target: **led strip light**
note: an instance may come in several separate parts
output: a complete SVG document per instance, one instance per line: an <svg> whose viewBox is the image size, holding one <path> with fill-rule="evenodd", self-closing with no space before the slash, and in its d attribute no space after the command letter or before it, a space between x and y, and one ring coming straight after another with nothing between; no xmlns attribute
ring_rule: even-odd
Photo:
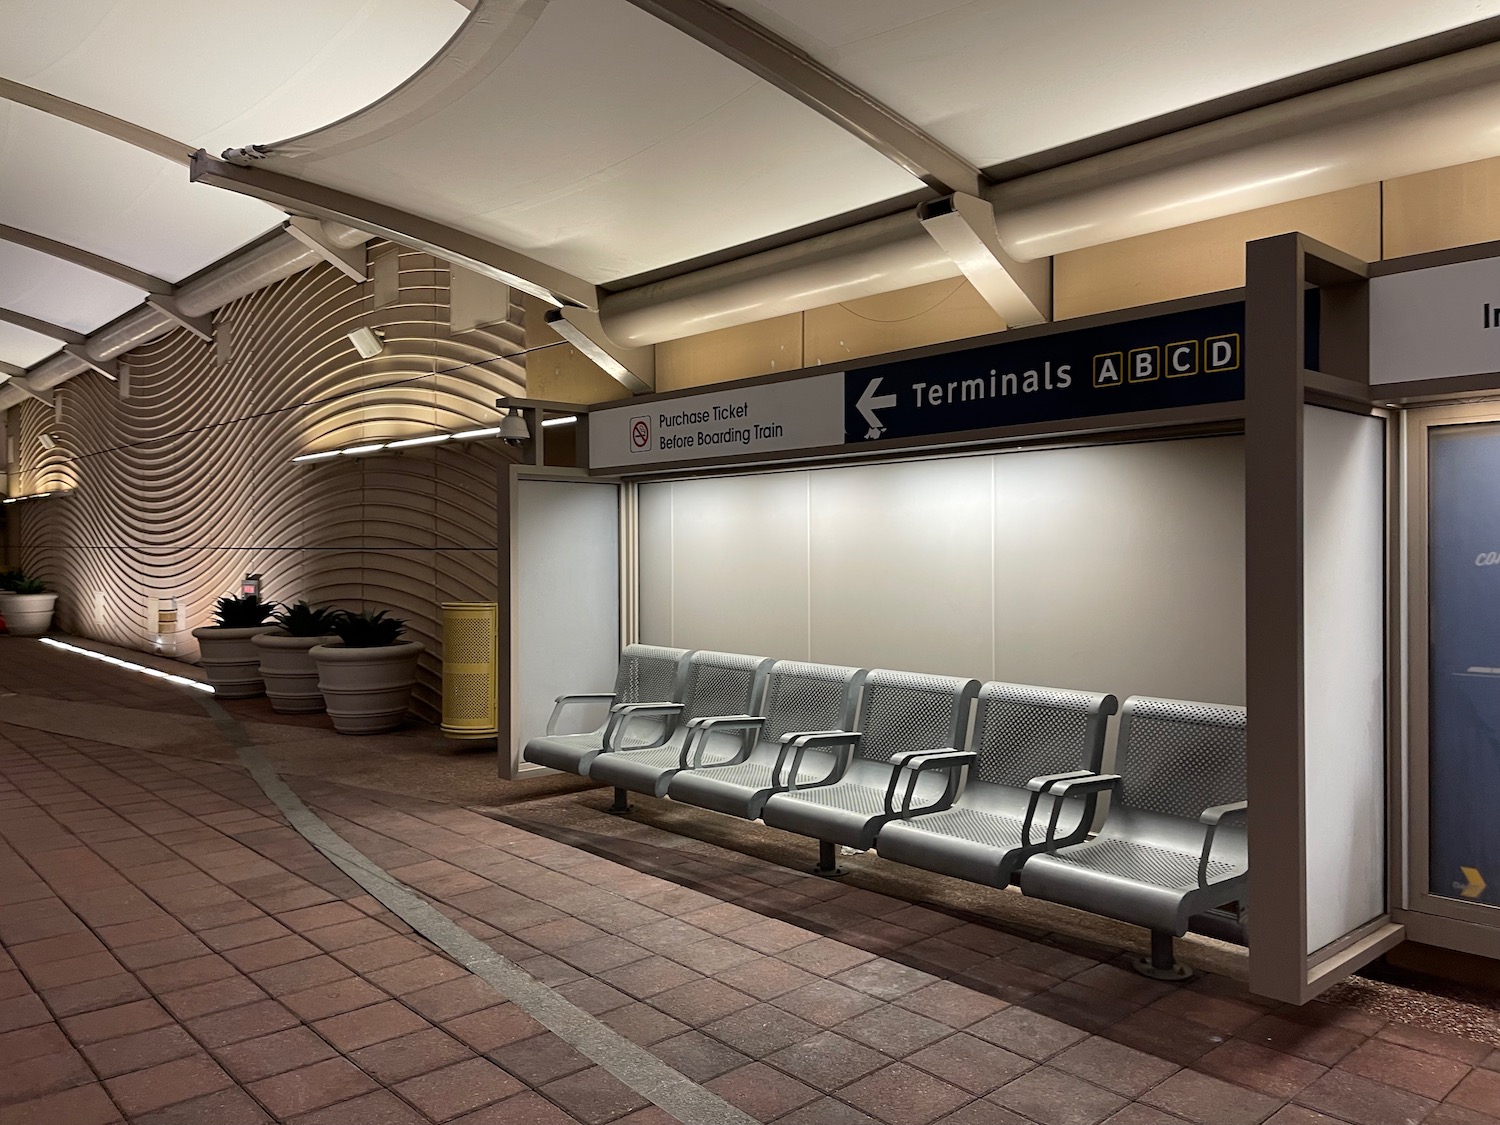
<svg viewBox="0 0 1500 1125"><path fill-rule="evenodd" d="M0 499L0 503L7 504L12 504L24 501L38 500L70 494L73 489L58 489L22 495Z"/></svg>
<svg viewBox="0 0 1500 1125"><path fill-rule="evenodd" d="M50 638L41 638L42 644L100 661L128 670L208 693L214 693L214 688L210 685L185 677L175 675L76 646Z"/></svg>
<svg viewBox="0 0 1500 1125"><path fill-rule="evenodd" d="M456 432L445 432L395 440L387 442L363 443L348 447L303 454L290 459L295 463L322 461L341 456L357 456L370 454L385 450L394 450L439 444L453 440L464 441L498 436L501 432L499 426ZM577 423L576 415L544 419L541 426L550 427Z"/></svg>

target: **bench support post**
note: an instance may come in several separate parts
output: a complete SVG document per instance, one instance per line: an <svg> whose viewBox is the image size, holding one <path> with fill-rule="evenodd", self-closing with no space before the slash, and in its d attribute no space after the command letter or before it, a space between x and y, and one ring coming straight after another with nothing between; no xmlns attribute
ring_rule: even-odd
<svg viewBox="0 0 1500 1125"><path fill-rule="evenodd" d="M1174 935L1166 931L1151 930L1151 953L1149 958L1139 958L1133 963L1137 972L1152 979L1167 981L1186 981L1194 975L1193 970L1176 961L1174 949Z"/></svg>
<svg viewBox="0 0 1500 1125"><path fill-rule="evenodd" d="M606 811L616 814L625 814L632 810L628 800L628 794L626 789L616 786L613 790L613 802Z"/></svg>
<svg viewBox="0 0 1500 1125"><path fill-rule="evenodd" d="M813 874L827 878L839 878L847 874L846 870L838 866L836 846L833 842L819 840L819 858L817 866L812 870Z"/></svg>

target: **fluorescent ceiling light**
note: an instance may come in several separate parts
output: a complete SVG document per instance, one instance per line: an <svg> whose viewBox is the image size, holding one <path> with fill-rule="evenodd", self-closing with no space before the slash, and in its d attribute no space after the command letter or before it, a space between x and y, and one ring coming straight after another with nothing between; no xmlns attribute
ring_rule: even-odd
<svg viewBox="0 0 1500 1125"><path fill-rule="evenodd" d="M179 685L212 694L215 690L211 685L146 666L126 661L101 653L72 645L50 638L41 638L41 643L56 648Z"/></svg>
<svg viewBox="0 0 1500 1125"><path fill-rule="evenodd" d="M501 434L501 427L493 427L491 428L479 429L457 433L452 436L459 440L465 440L486 437L497 436Z"/></svg>
<svg viewBox="0 0 1500 1125"><path fill-rule="evenodd" d="M7 504L12 504L25 501L45 499L70 493L73 489L57 489L48 491L39 492L0 499L0 503Z"/></svg>
<svg viewBox="0 0 1500 1125"><path fill-rule="evenodd" d="M541 423L543 427L550 427L574 424L578 421L576 416L564 416L546 419Z"/></svg>
<svg viewBox="0 0 1500 1125"><path fill-rule="evenodd" d="M342 450L335 449L326 451L300 455L292 458L292 462L305 462L322 460L338 456L342 453Z"/></svg>
<svg viewBox="0 0 1500 1125"><path fill-rule="evenodd" d="M451 439L453 435L446 433L440 433L394 441L387 444L386 448L395 449L409 447L435 444L445 442Z"/></svg>
<svg viewBox="0 0 1500 1125"><path fill-rule="evenodd" d="M386 448L386 443L374 443L345 448L339 451L342 455L358 455L377 451Z"/></svg>

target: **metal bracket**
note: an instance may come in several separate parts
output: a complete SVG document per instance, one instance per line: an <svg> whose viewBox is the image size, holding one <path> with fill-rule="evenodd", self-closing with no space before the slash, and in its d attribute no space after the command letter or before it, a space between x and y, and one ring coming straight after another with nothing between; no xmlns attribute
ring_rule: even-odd
<svg viewBox="0 0 1500 1125"><path fill-rule="evenodd" d="M1004 319L1008 327L1020 327L1050 322L1053 314L1052 285L1052 259L1046 258L1021 263L1004 250L997 235L992 204L981 198L960 192L920 206L917 214L923 226L986 301Z"/></svg>
<svg viewBox="0 0 1500 1125"><path fill-rule="evenodd" d="M546 324L593 362L634 394L647 394L655 391L655 355L653 347L631 348L615 344L605 332L598 312L571 306L549 310L545 314Z"/></svg>
<svg viewBox="0 0 1500 1125"><path fill-rule="evenodd" d="M180 327L186 330L205 342L214 342L214 326L210 315L192 316L183 312L175 299L164 295L147 296L146 304L165 315Z"/></svg>
<svg viewBox="0 0 1500 1125"><path fill-rule="evenodd" d="M82 346L67 345L63 348L64 353L84 364L99 374L112 381L118 382L119 378L118 365L116 360L98 360L89 355Z"/></svg>
<svg viewBox="0 0 1500 1125"><path fill-rule="evenodd" d="M294 215L289 217L285 231L321 256L324 260L357 282L368 279L367 248L364 244L354 248L339 247L328 239L323 231L320 220L303 216Z"/></svg>

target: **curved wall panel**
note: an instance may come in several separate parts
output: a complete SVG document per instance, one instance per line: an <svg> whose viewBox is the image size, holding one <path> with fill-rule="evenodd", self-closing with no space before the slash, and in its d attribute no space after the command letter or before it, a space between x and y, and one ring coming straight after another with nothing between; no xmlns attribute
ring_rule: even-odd
<svg viewBox="0 0 1500 1125"><path fill-rule="evenodd" d="M427 647L414 709L434 720L440 706L440 603L496 599L496 479L509 451L490 439L323 462L291 463L296 454L378 440L494 424L497 395L525 393L519 307L507 322L455 335L449 331L449 269L430 256L372 243L371 259L397 255L399 285L395 300L375 309L372 283L356 284L331 267L319 266L222 307L214 318L231 351L221 364L216 348L184 332L174 332L121 358L129 373L123 387L86 375L57 390L58 411L30 401L11 412L18 461L10 466L12 493L71 488L69 497L9 506L11 558L61 592L58 625L66 631L129 647L197 658L190 628L210 623L215 598L236 590L243 573L261 573L267 597L392 610ZM363 325L384 333L385 351L361 361L346 334ZM158 635L153 599L177 598L178 628ZM45 453L37 439L45 431L59 440Z"/></svg>

